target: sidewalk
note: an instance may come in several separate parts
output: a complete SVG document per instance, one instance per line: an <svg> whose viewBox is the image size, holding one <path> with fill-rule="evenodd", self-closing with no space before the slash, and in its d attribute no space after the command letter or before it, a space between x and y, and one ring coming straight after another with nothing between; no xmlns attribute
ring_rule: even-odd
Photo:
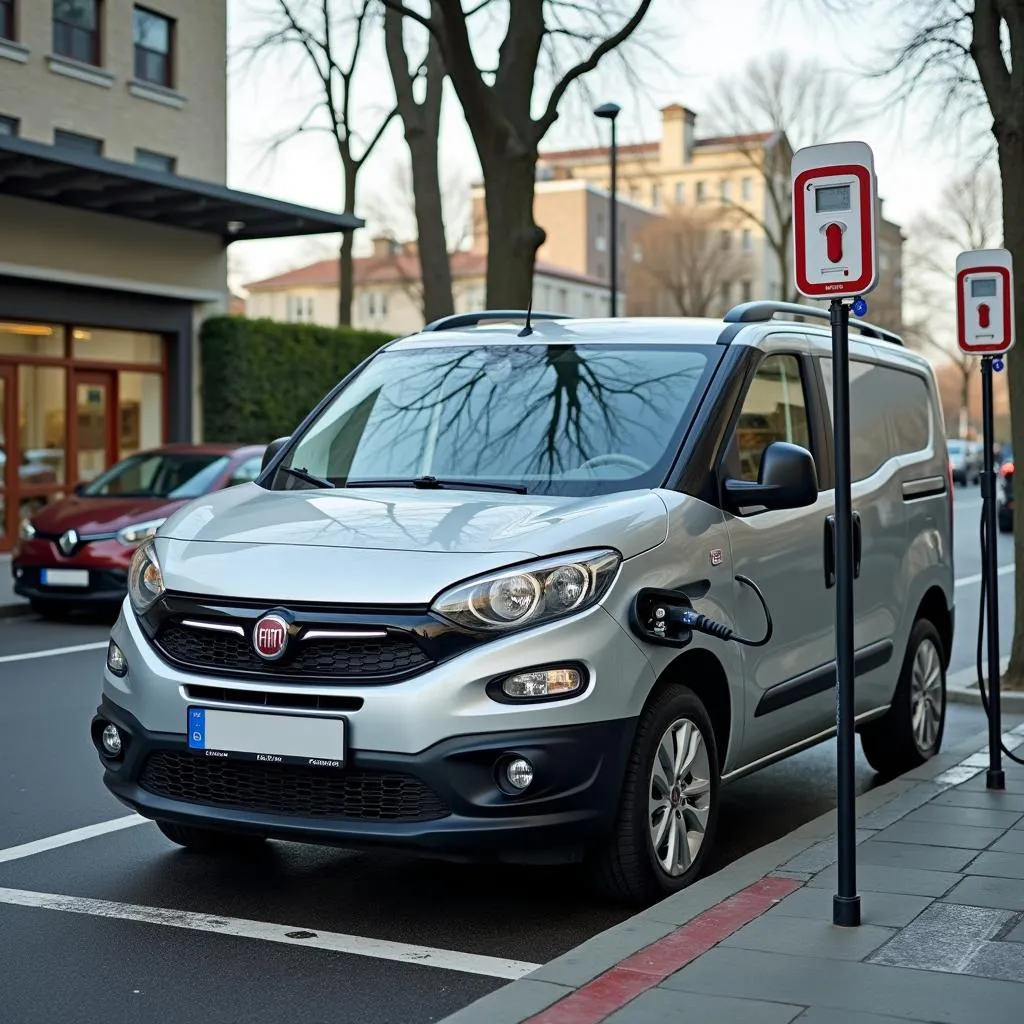
<svg viewBox="0 0 1024 1024"><path fill-rule="evenodd" d="M858 885L862 906L862 926L848 929L832 926L832 897L836 887L834 811L751 854L445 1019L445 1024L656 1024L686 1020L700 1024L889 1024L908 1021L966 1024L1016 1024L1024 1019L1024 769L1005 758L1006 792L992 794L985 789L986 750L983 735L858 799ZM1024 750L1024 725L1003 736L1007 748Z"/></svg>
<svg viewBox="0 0 1024 1024"><path fill-rule="evenodd" d="M13 588L13 579L11 573L11 556L7 554L0 554L0 617L16 614L28 613L30 609L27 601L15 594Z"/></svg>

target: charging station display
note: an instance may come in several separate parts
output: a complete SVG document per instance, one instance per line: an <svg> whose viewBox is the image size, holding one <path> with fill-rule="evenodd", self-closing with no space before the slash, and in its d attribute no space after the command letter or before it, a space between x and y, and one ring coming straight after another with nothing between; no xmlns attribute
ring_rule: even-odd
<svg viewBox="0 0 1024 1024"><path fill-rule="evenodd" d="M958 256L956 266L957 329L959 349L965 353L975 355L998 355L1006 353L1014 344L1014 315L1012 258L1007 249L965 251Z"/></svg>
<svg viewBox="0 0 1024 1024"><path fill-rule="evenodd" d="M865 143L847 142L803 148L795 154L792 162L795 265L796 286L800 293L811 298L856 298L872 290L877 283L876 220L876 188L872 152Z"/></svg>

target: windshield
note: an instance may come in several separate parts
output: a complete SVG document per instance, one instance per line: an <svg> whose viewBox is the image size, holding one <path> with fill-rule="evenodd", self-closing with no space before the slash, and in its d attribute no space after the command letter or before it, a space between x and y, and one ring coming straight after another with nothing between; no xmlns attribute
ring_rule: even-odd
<svg viewBox="0 0 1024 1024"><path fill-rule="evenodd" d="M301 438L283 464L344 486L377 480L408 481L419 477L520 486L531 492L586 495L660 485L719 352L711 346L522 344L473 347L435 347L384 351L338 394ZM310 486L292 474L278 473L274 486L288 488Z"/></svg>
<svg viewBox="0 0 1024 1024"><path fill-rule="evenodd" d="M130 457L119 463L87 484L81 493L86 496L107 497L147 497L175 499L189 499L206 493L219 478L230 460L225 456L198 452L194 453L144 453Z"/></svg>

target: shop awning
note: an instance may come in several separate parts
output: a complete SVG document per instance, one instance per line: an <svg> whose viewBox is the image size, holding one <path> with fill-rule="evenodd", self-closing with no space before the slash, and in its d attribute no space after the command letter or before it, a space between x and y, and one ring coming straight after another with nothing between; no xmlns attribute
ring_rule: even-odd
<svg viewBox="0 0 1024 1024"><path fill-rule="evenodd" d="M227 242L351 231L364 226L364 221L352 216L321 211L231 189L225 186L14 137L0 136L0 194L62 205L78 209L219 235Z"/></svg>

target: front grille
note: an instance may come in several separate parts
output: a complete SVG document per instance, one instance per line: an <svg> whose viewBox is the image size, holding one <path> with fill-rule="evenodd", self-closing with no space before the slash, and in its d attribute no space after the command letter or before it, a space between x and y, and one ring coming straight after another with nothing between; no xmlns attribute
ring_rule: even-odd
<svg viewBox="0 0 1024 1024"><path fill-rule="evenodd" d="M156 643L168 658L184 666L212 672L253 674L289 678L363 678L403 676L430 665L431 661L415 642L398 636L307 640L291 638L283 658L275 661L265 661L256 654L248 637L230 633L195 628L171 621L157 632Z"/></svg>
<svg viewBox="0 0 1024 1024"><path fill-rule="evenodd" d="M355 770L315 769L292 765L269 765L257 762L215 760L187 752L159 751L148 756L139 780L141 788L155 795L184 802L300 818L328 820L416 822L441 819L451 813L433 791L412 775Z"/></svg>
<svg viewBox="0 0 1024 1024"><path fill-rule="evenodd" d="M344 695L268 691L231 688L192 684L184 687L185 694L188 699L199 703L229 704L241 706L259 706L278 709L299 710L312 710L336 712L357 712L364 704L363 698Z"/></svg>

